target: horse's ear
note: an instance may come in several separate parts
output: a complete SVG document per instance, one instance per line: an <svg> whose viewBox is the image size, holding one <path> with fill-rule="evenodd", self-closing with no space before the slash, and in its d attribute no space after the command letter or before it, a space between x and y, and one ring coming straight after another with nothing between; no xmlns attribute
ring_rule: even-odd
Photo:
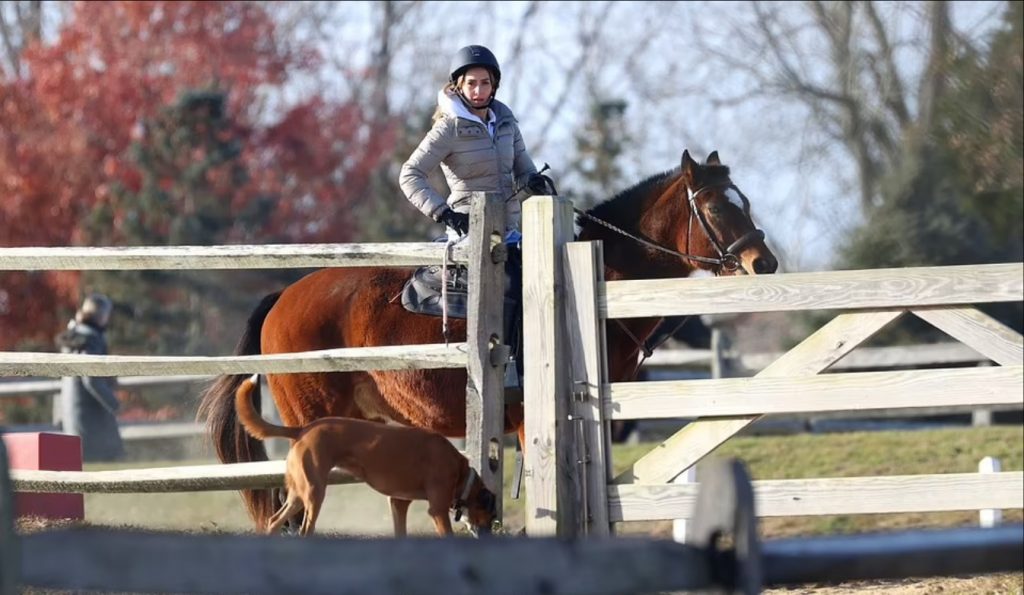
<svg viewBox="0 0 1024 595"><path fill-rule="evenodd" d="M681 170L684 176L688 176L691 180L694 178L699 165L689 154L688 150L684 150L681 161Z"/></svg>
<svg viewBox="0 0 1024 595"><path fill-rule="evenodd" d="M713 151L707 158L705 162L706 165L718 166L722 164L721 163L717 151Z"/></svg>

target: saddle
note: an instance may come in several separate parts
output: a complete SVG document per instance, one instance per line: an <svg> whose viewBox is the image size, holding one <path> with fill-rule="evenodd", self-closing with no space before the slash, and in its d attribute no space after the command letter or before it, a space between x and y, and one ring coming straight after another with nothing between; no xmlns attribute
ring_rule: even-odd
<svg viewBox="0 0 1024 595"><path fill-rule="evenodd" d="M517 364L518 382L521 387L522 363L521 335L522 321L521 284L521 251L516 245L508 245L508 259L505 263L505 286L503 312L503 335ZM406 282L400 294L402 306L409 312L431 316L442 316L442 289L443 273L441 265L429 265L417 268ZM468 315L469 270L465 265L448 265L446 294L447 312L448 317L466 319ZM511 379L507 378L506 384L511 386Z"/></svg>
<svg viewBox="0 0 1024 595"><path fill-rule="evenodd" d="M434 316L442 316L442 291L443 271L441 265L430 265L417 268L404 286L401 295L402 306L410 312ZM447 313L450 318L468 318L468 269L463 265L448 265L447 270L448 277L447 294Z"/></svg>

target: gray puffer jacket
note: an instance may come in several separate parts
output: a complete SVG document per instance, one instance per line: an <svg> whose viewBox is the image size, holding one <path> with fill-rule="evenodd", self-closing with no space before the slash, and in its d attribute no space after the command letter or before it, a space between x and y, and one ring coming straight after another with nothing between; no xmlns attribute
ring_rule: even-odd
<svg viewBox="0 0 1024 595"><path fill-rule="evenodd" d="M461 101L442 90L438 95L438 104L443 113L401 169L400 185L408 200L419 210L436 221L447 205L457 212L469 213L471 192L496 192L506 198L507 214L506 228L518 230L520 225L520 201L526 196L524 191L513 197L514 188L523 187L529 175L537 171L527 151L516 120L510 108L496 100L492 102L491 109L495 116L494 137L489 134L486 125L473 115ZM446 201L429 183L428 175L439 164L451 191Z"/></svg>
<svg viewBox="0 0 1024 595"><path fill-rule="evenodd" d="M61 386L61 426L64 433L80 436L82 441L83 460L88 462L116 460L125 453L116 415L119 408L119 402L115 394L118 380L114 377L64 377ZM62 353L73 353L97 355L105 355L109 352L103 331L87 324L72 320L65 331L56 338Z"/></svg>

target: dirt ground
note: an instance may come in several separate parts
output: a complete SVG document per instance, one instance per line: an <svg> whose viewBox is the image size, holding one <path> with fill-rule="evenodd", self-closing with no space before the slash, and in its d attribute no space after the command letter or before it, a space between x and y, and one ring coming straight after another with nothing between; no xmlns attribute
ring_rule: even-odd
<svg viewBox="0 0 1024 595"><path fill-rule="evenodd" d="M866 581L830 586L807 585L794 588L767 589L764 593L772 595L833 595L857 593L864 593L894 595L929 595L935 593L946 595L989 594L999 594L1020 595L1024 589L1024 575L1017 573L955 578L950 577L915 580L881 581Z"/></svg>

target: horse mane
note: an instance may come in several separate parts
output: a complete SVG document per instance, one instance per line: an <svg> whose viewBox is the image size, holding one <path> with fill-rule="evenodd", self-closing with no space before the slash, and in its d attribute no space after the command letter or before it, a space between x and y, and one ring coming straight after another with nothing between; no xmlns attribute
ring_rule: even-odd
<svg viewBox="0 0 1024 595"><path fill-rule="evenodd" d="M594 217L613 224L631 233L637 233L640 217L646 209L648 201L657 199L669 185L675 182L682 170L678 166L672 169L652 175L591 208L586 212ZM706 182L728 180L730 172L727 165L701 165L700 178ZM585 218L578 221L581 229L592 223Z"/></svg>
<svg viewBox="0 0 1024 595"><path fill-rule="evenodd" d="M632 233L636 232L640 216L644 210L646 201L659 196L662 190L671 184L680 173L681 168L677 167L666 171L652 175L591 208L586 212L598 219L611 223ZM593 223L583 217L579 222L581 229Z"/></svg>

